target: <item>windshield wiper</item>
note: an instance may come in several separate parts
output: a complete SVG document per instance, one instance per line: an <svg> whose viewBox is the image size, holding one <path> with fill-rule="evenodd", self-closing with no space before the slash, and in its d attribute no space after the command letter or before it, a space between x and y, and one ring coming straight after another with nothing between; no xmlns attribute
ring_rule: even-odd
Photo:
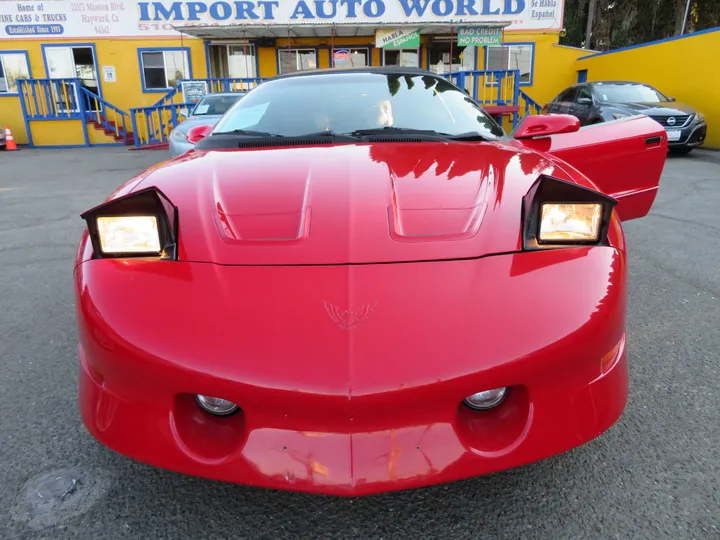
<svg viewBox="0 0 720 540"><path fill-rule="evenodd" d="M343 138L354 137L349 134L343 134L335 132L331 130L325 130L321 131L315 132L294 136L300 138L305 138L326 137L336 137Z"/></svg>
<svg viewBox="0 0 720 540"><path fill-rule="evenodd" d="M468 132L456 135L444 134L445 133L439 134L453 141L486 141L493 140L476 131Z"/></svg>
<svg viewBox="0 0 720 540"><path fill-rule="evenodd" d="M400 134L413 135L422 135L444 137L446 136L433 130L423 130L408 128L401 128L389 126L379 128L361 129L348 133L344 133L343 135L355 137L359 137L373 135L396 135Z"/></svg>
<svg viewBox="0 0 720 540"><path fill-rule="evenodd" d="M284 137L284 135L267 132L247 130L239 129L234 130L219 132L214 133L214 135L241 135L259 137Z"/></svg>

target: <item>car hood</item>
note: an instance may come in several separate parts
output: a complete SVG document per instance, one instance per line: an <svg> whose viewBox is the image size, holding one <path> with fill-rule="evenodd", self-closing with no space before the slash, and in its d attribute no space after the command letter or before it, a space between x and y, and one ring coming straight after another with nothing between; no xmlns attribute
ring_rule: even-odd
<svg viewBox="0 0 720 540"><path fill-rule="evenodd" d="M519 249L521 200L538 176L543 173L570 180L566 173L535 152L504 143L451 143L419 142L335 145L254 149L194 151L157 167L132 189L158 187L179 209L179 259L184 260L247 265L337 264L441 260L476 257Z"/></svg>
<svg viewBox="0 0 720 540"><path fill-rule="evenodd" d="M182 133L187 133L189 130L191 128L198 125L212 125L214 126L221 117L221 115L206 115L195 117L191 116L179 124L174 130L178 131Z"/></svg>
<svg viewBox="0 0 720 540"><path fill-rule="evenodd" d="M614 106L650 116L668 116L692 114L696 113L695 109L687 104L676 102L654 102L652 103L625 103L611 104Z"/></svg>

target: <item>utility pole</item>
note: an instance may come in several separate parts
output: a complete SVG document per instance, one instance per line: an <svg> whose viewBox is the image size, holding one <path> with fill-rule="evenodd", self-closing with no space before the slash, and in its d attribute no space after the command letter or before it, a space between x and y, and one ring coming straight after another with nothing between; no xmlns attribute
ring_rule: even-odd
<svg viewBox="0 0 720 540"><path fill-rule="evenodd" d="M596 0L590 0L589 3L586 31L585 41L584 48L590 49L590 45L596 5Z"/></svg>
<svg viewBox="0 0 720 540"><path fill-rule="evenodd" d="M686 7L683 20L682 27L680 32L680 36L684 34L686 28L686 24L689 11L692 0L687 0Z"/></svg>

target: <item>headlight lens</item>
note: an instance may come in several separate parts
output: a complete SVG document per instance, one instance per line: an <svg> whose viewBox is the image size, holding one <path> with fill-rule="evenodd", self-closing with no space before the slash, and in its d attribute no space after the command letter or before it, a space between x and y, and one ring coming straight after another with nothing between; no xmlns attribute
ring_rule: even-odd
<svg viewBox="0 0 720 540"><path fill-rule="evenodd" d="M704 122L705 118L703 114L702 113L698 113L695 115L694 122L698 124Z"/></svg>
<svg viewBox="0 0 720 540"><path fill-rule="evenodd" d="M97 226L101 249L106 253L161 253L157 216L116 216L114 217L97 217Z"/></svg>
<svg viewBox="0 0 720 540"><path fill-rule="evenodd" d="M179 142L183 142L187 140L186 134L178 130L173 130L170 137L174 140Z"/></svg>
<svg viewBox="0 0 720 540"><path fill-rule="evenodd" d="M594 241L599 239L603 209L601 204L590 204L546 203L541 205L541 222L538 238L541 242L558 241Z"/></svg>

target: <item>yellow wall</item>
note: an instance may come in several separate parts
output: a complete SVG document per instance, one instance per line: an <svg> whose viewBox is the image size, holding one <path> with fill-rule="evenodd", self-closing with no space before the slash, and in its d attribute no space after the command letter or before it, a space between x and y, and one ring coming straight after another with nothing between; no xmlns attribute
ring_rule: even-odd
<svg viewBox="0 0 720 540"><path fill-rule="evenodd" d="M66 40L58 39L51 42L43 42L36 40L14 40L2 41L0 47L4 50L22 50L28 52L32 78L47 78L41 44L48 43L68 46L93 43L95 47L97 65L103 98L126 112L132 107L150 106L160 100L165 92L143 92L137 48L151 48L188 47L190 51L190 61L193 78L207 78L204 44L202 40L190 39L115 40L111 39L90 41L86 40ZM4 119L6 113L14 123L10 126L14 136L19 142L26 143L27 139L18 98L0 97L0 110ZM104 82L102 66L115 66L117 82ZM64 144L83 144L85 138L81 136ZM33 139L35 145L41 143ZM130 124L127 129L132 129Z"/></svg>
<svg viewBox="0 0 720 540"><path fill-rule="evenodd" d="M708 126L708 131L705 146L712 148L720 148L720 71L720 27L714 29L681 37L601 54L578 60L576 70L588 69L588 81L609 80L629 80L650 84L662 92L694 107L705 115Z"/></svg>
<svg viewBox="0 0 720 540"><path fill-rule="evenodd" d="M54 121L35 121L31 122L31 127L34 146L56 146L82 144L84 143L84 136L81 120L56 120Z"/></svg>
<svg viewBox="0 0 720 540"><path fill-rule="evenodd" d="M0 129L4 130L6 125L10 128L12 134L16 144L27 144L28 142L22 111L19 98L14 96L2 96L0 99L0 123L1 121Z"/></svg>

